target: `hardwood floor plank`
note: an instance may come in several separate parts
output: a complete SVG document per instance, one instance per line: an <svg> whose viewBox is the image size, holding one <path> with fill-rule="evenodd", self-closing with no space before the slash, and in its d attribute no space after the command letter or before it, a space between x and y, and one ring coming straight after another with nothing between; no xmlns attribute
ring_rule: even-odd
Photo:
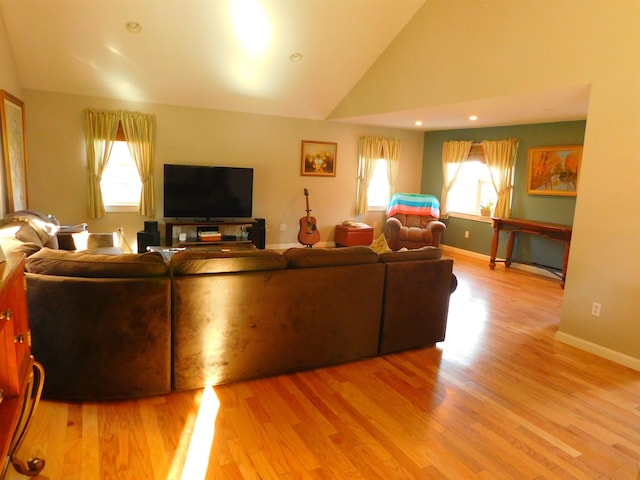
<svg viewBox="0 0 640 480"><path fill-rule="evenodd" d="M100 438L98 416L98 407L94 404L81 405L80 429L81 435L79 443L75 448L78 450L77 454L80 458L80 462L77 466L77 476L71 478L83 479L88 478L99 478L99 473L97 467L99 464L99 455L100 451L99 444ZM65 466L72 468L74 464L65 458ZM80 404L74 406L80 409ZM67 423L69 425L72 419L69 419Z"/></svg>
<svg viewBox="0 0 640 480"><path fill-rule="evenodd" d="M133 401L77 404L43 401L21 452L48 460L40 479L61 480L148 480L268 480L377 480L469 480L556 480L627 480L637 477L640 457L640 373L556 341L563 292L557 279L500 266L491 272L487 261L452 253L460 287L451 297L446 341L433 348L418 349L347 364L281 376ZM205 465L183 475L194 445ZM10 469L7 480L25 479Z"/></svg>

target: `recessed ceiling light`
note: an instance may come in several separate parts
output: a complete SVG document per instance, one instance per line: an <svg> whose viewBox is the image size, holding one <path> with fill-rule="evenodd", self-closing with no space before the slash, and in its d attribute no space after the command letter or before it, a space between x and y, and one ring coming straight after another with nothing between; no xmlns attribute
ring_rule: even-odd
<svg viewBox="0 0 640 480"><path fill-rule="evenodd" d="M302 60L303 56L301 53L297 52L294 53L293 53L289 56L289 60L293 62L298 62Z"/></svg>
<svg viewBox="0 0 640 480"><path fill-rule="evenodd" d="M423 122L419 120L415 122L415 123L416 126L420 126L424 123Z"/></svg>
<svg viewBox="0 0 640 480"><path fill-rule="evenodd" d="M469 115L469 120L474 121L475 121L479 118L478 117L477 115L471 115L470 117Z"/></svg>
<svg viewBox="0 0 640 480"><path fill-rule="evenodd" d="M125 24L125 26L126 30L132 33L137 33L141 32L143 26L139 23L134 21L130 21Z"/></svg>

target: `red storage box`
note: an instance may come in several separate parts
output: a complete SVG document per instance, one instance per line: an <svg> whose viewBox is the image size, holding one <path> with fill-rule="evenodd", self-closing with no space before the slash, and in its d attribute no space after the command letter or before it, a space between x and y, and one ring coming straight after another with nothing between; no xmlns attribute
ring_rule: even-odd
<svg viewBox="0 0 640 480"><path fill-rule="evenodd" d="M355 227L340 225L336 225L335 240L336 246L346 246L369 245L373 242L373 228L369 226Z"/></svg>

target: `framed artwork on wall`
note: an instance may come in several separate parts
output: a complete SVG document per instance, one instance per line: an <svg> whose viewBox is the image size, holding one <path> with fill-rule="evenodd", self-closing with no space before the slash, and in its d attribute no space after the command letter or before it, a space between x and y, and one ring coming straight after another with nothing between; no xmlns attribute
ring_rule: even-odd
<svg viewBox="0 0 640 480"><path fill-rule="evenodd" d="M8 207L9 213L28 208L27 192L26 165L27 158L26 149L24 103L14 96L5 91L0 91L0 115L3 153L8 201Z"/></svg>
<svg viewBox="0 0 640 480"><path fill-rule="evenodd" d="M528 194L543 195L576 196L583 145L573 145L569 146L535 147L528 150L527 190Z"/></svg>
<svg viewBox="0 0 640 480"><path fill-rule="evenodd" d="M306 176L336 176L337 151L337 143L329 142L307 141L302 141L301 166L301 175Z"/></svg>

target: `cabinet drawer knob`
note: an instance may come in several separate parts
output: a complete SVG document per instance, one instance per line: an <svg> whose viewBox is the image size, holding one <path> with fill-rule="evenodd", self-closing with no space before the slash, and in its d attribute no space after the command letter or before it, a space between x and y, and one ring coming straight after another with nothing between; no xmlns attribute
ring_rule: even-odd
<svg viewBox="0 0 640 480"><path fill-rule="evenodd" d="M11 321L12 317L12 311L10 308L5 311L1 312L0 313L0 320L2 320Z"/></svg>
<svg viewBox="0 0 640 480"><path fill-rule="evenodd" d="M24 344L24 335L21 333L14 337L14 343Z"/></svg>

